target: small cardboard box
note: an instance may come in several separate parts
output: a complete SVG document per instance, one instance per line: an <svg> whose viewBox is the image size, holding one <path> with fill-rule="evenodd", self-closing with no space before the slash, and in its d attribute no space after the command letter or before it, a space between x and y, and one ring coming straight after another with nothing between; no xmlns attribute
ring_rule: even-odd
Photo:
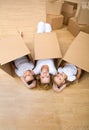
<svg viewBox="0 0 89 130"><path fill-rule="evenodd" d="M51 2L47 0L46 1L46 14L59 15L61 14L62 3L61 0L59 1Z"/></svg>
<svg viewBox="0 0 89 130"><path fill-rule="evenodd" d="M62 14L64 15L64 19L63 23L66 25L68 25L69 19L74 16L75 16L77 8L77 3L70 2L64 1L63 5L62 6Z"/></svg>
<svg viewBox="0 0 89 130"><path fill-rule="evenodd" d="M74 17L72 18L70 18L68 26L68 30L75 36L77 36L80 31L82 31L88 33L89 33L89 25L79 25L77 22L76 18Z"/></svg>
<svg viewBox="0 0 89 130"><path fill-rule="evenodd" d="M65 55L63 59L68 62L73 64L86 71L89 72L89 34L82 32L80 32L73 41L70 46Z"/></svg>
<svg viewBox="0 0 89 130"><path fill-rule="evenodd" d="M47 14L46 17L46 22L50 24L51 24L53 30L59 29L63 27L63 20L64 16L62 15L53 15Z"/></svg>
<svg viewBox="0 0 89 130"><path fill-rule="evenodd" d="M25 55L29 55L30 57L30 52L26 46L23 40L19 34L17 35L9 36L1 38L0 39L0 68L10 75L13 76L13 72L14 72L11 67L11 61L12 61Z"/></svg>
<svg viewBox="0 0 89 130"><path fill-rule="evenodd" d="M45 59L51 58L55 59L62 58L62 56L58 40L55 32L49 32L47 33L35 34L34 45L34 60Z"/></svg>

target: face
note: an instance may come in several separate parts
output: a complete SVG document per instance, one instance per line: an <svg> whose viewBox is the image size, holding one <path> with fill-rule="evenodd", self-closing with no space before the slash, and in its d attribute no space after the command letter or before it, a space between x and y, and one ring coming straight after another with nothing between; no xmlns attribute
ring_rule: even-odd
<svg viewBox="0 0 89 130"><path fill-rule="evenodd" d="M43 66L41 70L40 77L40 79L41 83L49 83L50 81L50 76L48 66Z"/></svg>
<svg viewBox="0 0 89 130"><path fill-rule="evenodd" d="M28 71L25 71L23 76L26 83L27 82L28 82L34 79L32 71L26 70Z"/></svg>
<svg viewBox="0 0 89 130"><path fill-rule="evenodd" d="M55 75L54 78L54 82L59 86L60 86L65 83L65 81L67 77L64 73L59 74L61 73L59 73Z"/></svg>

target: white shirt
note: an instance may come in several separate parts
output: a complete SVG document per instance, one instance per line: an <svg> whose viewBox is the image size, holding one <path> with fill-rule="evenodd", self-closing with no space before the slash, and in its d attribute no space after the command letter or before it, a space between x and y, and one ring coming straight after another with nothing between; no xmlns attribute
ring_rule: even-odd
<svg viewBox="0 0 89 130"><path fill-rule="evenodd" d="M49 69L49 73L53 75L55 75L57 72L56 68L54 64L54 61L51 59L42 59L37 61L36 66L33 70L36 75L39 74L40 74L41 70L41 67L44 65L48 65Z"/></svg>
<svg viewBox="0 0 89 130"><path fill-rule="evenodd" d="M58 68L58 72L60 73L64 72L67 76L67 80L70 81L74 81L76 78L77 71L77 67L72 64L66 64L63 68L61 67Z"/></svg>
<svg viewBox="0 0 89 130"><path fill-rule="evenodd" d="M32 70L34 68L34 64L30 61L29 60L26 56L24 56L22 57L15 60L14 59L14 63L16 67L15 72L19 77L23 76L24 72L27 70Z"/></svg>

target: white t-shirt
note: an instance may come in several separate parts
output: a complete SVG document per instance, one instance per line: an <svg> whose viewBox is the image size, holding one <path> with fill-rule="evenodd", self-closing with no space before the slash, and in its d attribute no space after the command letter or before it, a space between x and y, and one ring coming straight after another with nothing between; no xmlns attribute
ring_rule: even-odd
<svg viewBox="0 0 89 130"><path fill-rule="evenodd" d="M70 81L74 81L76 78L77 71L77 67L72 64L66 64L63 68L61 67L58 68L58 72L60 73L64 72L67 76L67 80Z"/></svg>
<svg viewBox="0 0 89 130"><path fill-rule="evenodd" d="M51 59L42 59L37 61L36 66L33 70L36 75L39 74L40 74L41 70L41 67L44 65L48 65L49 69L49 73L53 75L55 75L57 72L56 68L54 64L54 61Z"/></svg>
<svg viewBox="0 0 89 130"><path fill-rule="evenodd" d="M22 57L15 60L14 59L14 63L16 67L15 72L19 77L23 76L24 72L27 70L32 70L34 68L34 64L30 61L29 60L26 56L24 56Z"/></svg>

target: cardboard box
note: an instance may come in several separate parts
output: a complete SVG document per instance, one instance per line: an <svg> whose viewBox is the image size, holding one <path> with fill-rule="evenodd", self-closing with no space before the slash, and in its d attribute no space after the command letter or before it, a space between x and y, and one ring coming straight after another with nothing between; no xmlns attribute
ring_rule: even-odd
<svg viewBox="0 0 89 130"><path fill-rule="evenodd" d="M62 56L58 40L55 32L47 32L49 33L35 34L34 43L34 60L45 59L51 58L55 59L62 58Z"/></svg>
<svg viewBox="0 0 89 130"><path fill-rule="evenodd" d="M47 0L46 1L46 14L59 15L61 14L62 2L60 1L50 2Z"/></svg>
<svg viewBox="0 0 89 130"><path fill-rule="evenodd" d="M63 23L66 25L68 25L69 19L74 16L75 16L77 8L77 3L75 3L64 1L62 8L62 14L64 15L64 19Z"/></svg>
<svg viewBox="0 0 89 130"><path fill-rule="evenodd" d="M46 22L50 24L51 24L53 30L59 29L63 27L63 20L64 16L62 15L53 15L47 14L46 17Z"/></svg>
<svg viewBox="0 0 89 130"><path fill-rule="evenodd" d="M82 31L88 33L89 33L89 25L79 25L77 22L76 18L74 17L72 18L70 18L68 26L68 30L75 36L77 36L80 31Z"/></svg>
<svg viewBox="0 0 89 130"><path fill-rule="evenodd" d="M2 38L0 38L0 68L10 75L13 76L13 72L12 74L13 71L11 67L11 61L12 61L25 55L29 55L30 57L30 52L24 42L20 35L19 34L17 35L9 36Z"/></svg>
<svg viewBox="0 0 89 130"><path fill-rule="evenodd" d="M72 14L64 12L62 12L62 13L64 17L63 24L68 25L69 21L69 19L75 15L75 12Z"/></svg>
<svg viewBox="0 0 89 130"><path fill-rule="evenodd" d="M81 31L73 41L66 53L63 59L68 62L73 64L86 71L89 72L89 34L82 32Z"/></svg>
<svg viewBox="0 0 89 130"><path fill-rule="evenodd" d="M82 6L80 9L77 19L78 24L82 24L89 25L89 7L88 6L84 6L84 9Z"/></svg>

